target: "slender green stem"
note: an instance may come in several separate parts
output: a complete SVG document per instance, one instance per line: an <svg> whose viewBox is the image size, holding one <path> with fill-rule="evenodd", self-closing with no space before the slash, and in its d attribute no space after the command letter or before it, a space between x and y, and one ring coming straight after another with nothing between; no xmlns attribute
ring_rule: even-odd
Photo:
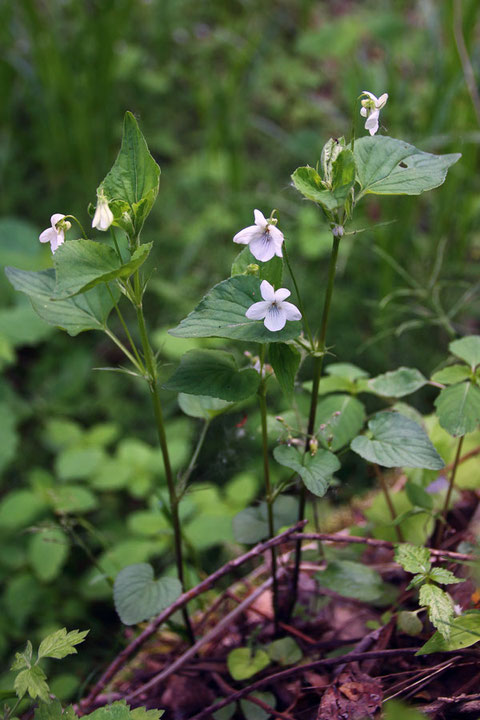
<svg viewBox="0 0 480 720"><path fill-rule="evenodd" d="M455 458L451 472L449 484L442 512L439 521L434 546L439 547L442 541L446 522L447 515L452 493L454 488L455 478L460 459L463 444L465 436L464 435L459 438Z"/></svg>
<svg viewBox="0 0 480 720"><path fill-rule="evenodd" d="M326 338L330 308L332 299L340 239L337 235L333 234L333 239L329 265L327 285L324 302L319 338L314 359L313 378L310 408L305 447L305 452L309 452L311 440L315 430L315 423L319 389L326 347ZM294 573L293 571L291 601L288 615L290 616L296 603L297 597L302 544L301 540L297 540L295 550ZM298 522L303 521L305 515L306 499L307 495L305 486L301 482L298 516Z"/></svg>
<svg viewBox="0 0 480 720"><path fill-rule="evenodd" d="M67 219L71 219L75 221L79 227L82 233L83 237L83 239L88 239L88 236L87 236L83 227L79 220L73 215L66 215L64 219L67 220Z"/></svg>
<svg viewBox="0 0 480 720"><path fill-rule="evenodd" d="M181 476L181 483L184 490L187 485L196 463L198 457L205 440L210 424L210 420L205 420L200 434L195 448L188 466Z"/></svg>
<svg viewBox="0 0 480 720"><path fill-rule="evenodd" d="M105 334L120 348L125 355L132 363L142 375L145 373L145 369L139 366L136 359L114 333L105 325L104 330Z"/></svg>
<svg viewBox="0 0 480 720"><path fill-rule="evenodd" d="M121 312L118 304L111 290L109 283L106 283L107 289L110 295L116 311L127 338L129 342L134 354L138 364L143 374L147 373L139 353L129 330L127 325Z"/></svg>
<svg viewBox="0 0 480 720"><path fill-rule="evenodd" d="M284 241L283 248L283 256L287 265L291 277L295 288L298 304L300 310L302 314L304 325L311 348L313 351L314 345L314 340L309 325L303 302L295 276L292 269L286 247L286 243Z"/></svg>
<svg viewBox="0 0 480 720"><path fill-rule="evenodd" d="M379 482L385 498L391 517L394 522L395 531L399 542L405 542L405 537L404 539L403 533L399 525L395 523L397 516L390 493L389 489L384 476L379 467L375 462L374 467L375 473Z"/></svg>
<svg viewBox="0 0 480 720"><path fill-rule="evenodd" d="M163 460L169 495L170 509L174 534L174 544L177 573L183 591L186 591L182 546L181 527L179 513L179 501L169 455L161 402L158 387L156 365L151 346L148 338L142 304L141 293L141 285L138 270L134 277L135 294L137 301L136 309L138 324L148 376L148 383L153 406L157 429ZM185 606L182 611L187 633L191 644L196 642L187 608Z"/></svg>
<svg viewBox="0 0 480 720"><path fill-rule="evenodd" d="M262 345L261 356L261 372L262 378L258 393L261 418L263 459L264 477L266 492L267 511L268 515L269 538L272 539L275 535L273 505L274 497L272 491L270 476L267 427L267 412L265 379L263 378L264 356L264 348ZM279 610L279 596L277 572L277 557L276 548L272 546L271 551L272 577L273 579L273 601L275 634L278 630Z"/></svg>

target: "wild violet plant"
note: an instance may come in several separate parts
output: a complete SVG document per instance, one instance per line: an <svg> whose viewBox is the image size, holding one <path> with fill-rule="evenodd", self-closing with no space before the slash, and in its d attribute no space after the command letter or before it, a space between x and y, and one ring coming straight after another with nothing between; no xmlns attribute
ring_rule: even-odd
<svg viewBox="0 0 480 720"><path fill-rule="evenodd" d="M376 467L398 535L402 541L395 510L378 466L440 469L445 465L420 424L390 406L396 392L386 391L381 378L370 380L364 371L349 363L331 363L322 381L324 358L331 351L326 344L339 247L358 204L367 195L417 195L443 184L448 170L461 155L432 155L388 136L377 136L379 114L389 96L363 92L360 111L370 135L348 142L342 137L326 141L318 165L297 168L292 176L293 186L319 209L319 218L331 227L332 244L322 308L309 308L308 316L275 211L267 218L258 209L254 211L255 224L239 231L232 240L246 246L234 261L230 277L214 286L187 317L169 332L179 338L216 338L239 342L247 360L242 367L227 350L197 349L187 352L163 388L180 393L180 406L189 415L210 419L238 402L257 396L260 409L265 503L242 511L234 521L237 540L252 543L275 534L281 526L290 522L278 501L286 489L298 494L298 521L304 520L308 495L323 497L340 465L339 452L349 448ZM70 215L54 214L39 241L51 243L54 268L34 273L8 267L6 273L14 288L28 295L39 316L73 336L88 330L101 330L118 346L132 366L119 371L144 379L149 388L167 482L177 577L154 578L153 568L145 563L128 566L115 579L114 596L116 608L124 624L135 624L156 615L186 589L184 552L179 507L188 487L206 433L201 435L187 470L176 479L172 472L156 362L143 314L143 297L149 281L142 268L153 246L142 242L141 233L159 190L160 169L151 155L133 114L125 113L122 145L115 163L98 188L96 208L91 207L92 228L109 234L106 239L88 239L78 219ZM267 416L269 384L274 376L292 408L296 375L305 361L312 364L309 412L292 427L285 418L278 419L283 437L272 453L276 463L286 469L285 479L274 488L271 479ZM290 615L296 602L302 543L298 540L288 599L280 597L275 547L271 549L275 621ZM363 390L387 401L387 407L366 420L365 408L356 396ZM129 328L119 303L129 301L135 310L137 329ZM118 338L107 323L111 311L117 313L125 338ZM295 290L294 302L286 301L291 292L282 285L285 265ZM187 609L182 610L187 635L193 643L194 633ZM402 372L393 379L394 386L405 382ZM69 239L77 225L83 237ZM323 400L319 404L320 380Z"/></svg>

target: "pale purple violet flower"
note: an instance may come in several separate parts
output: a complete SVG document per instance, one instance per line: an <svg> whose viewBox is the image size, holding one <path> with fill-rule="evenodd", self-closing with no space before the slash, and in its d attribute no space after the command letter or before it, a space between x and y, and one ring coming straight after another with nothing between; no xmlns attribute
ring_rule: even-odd
<svg viewBox="0 0 480 720"><path fill-rule="evenodd" d="M40 234L39 239L43 243L50 242L52 253L55 253L59 246L63 244L65 240L65 232L71 228L71 223L64 220L65 216L64 214L56 213L51 216L51 227L46 229Z"/></svg>
<svg viewBox="0 0 480 720"><path fill-rule="evenodd" d="M272 285L265 279L260 285L260 289L263 300L255 303L247 310L245 314L247 318L257 320L264 319L264 324L267 329L273 332L279 331L283 329L287 320L294 321L300 320L302 316L300 312L295 305L284 300L291 295L289 290L285 288L281 288L275 291Z"/></svg>
<svg viewBox="0 0 480 720"><path fill-rule="evenodd" d="M363 91L362 94L368 97L362 100L361 99L362 108L360 109L360 113L363 117L367 118L365 124L365 129L369 130L371 136L377 132L379 127L379 117L380 111L385 105L388 99L388 94L384 93L378 99L374 94L367 91Z"/></svg>
<svg viewBox="0 0 480 720"><path fill-rule="evenodd" d="M271 221L269 222L259 210L254 209L255 225L250 226L243 229L234 236L233 241L236 243L248 245L253 256L258 260L262 262L267 262L276 255L282 258L282 251L281 247L284 240L283 234Z"/></svg>

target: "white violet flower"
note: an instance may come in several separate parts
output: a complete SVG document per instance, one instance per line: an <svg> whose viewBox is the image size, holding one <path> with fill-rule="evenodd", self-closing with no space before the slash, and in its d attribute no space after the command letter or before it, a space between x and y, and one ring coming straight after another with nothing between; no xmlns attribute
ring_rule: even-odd
<svg viewBox="0 0 480 720"><path fill-rule="evenodd" d="M114 217L105 195L97 195L97 204L94 216L92 222L92 227L104 232L111 226L114 221Z"/></svg>
<svg viewBox="0 0 480 720"><path fill-rule="evenodd" d="M58 213L51 215L51 227L46 229L40 234L39 239L43 243L50 242L52 253L55 253L59 246L63 244L65 240L65 232L71 228L71 224L68 220L64 220L65 215Z"/></svg>
<svg viewBox="0 0 480 720"><path fill-rule="evenodd" d="M367 91L363 91L362 94L368 97L360 101L362 106L360 112L361 116L367 118L365 124L365 129L369 130L371 136L377 132L379 127L379 118L380 110L385 106L388 99L388 94L384 93L378 99L374 94Z"/></svg>
<svg viewBox="0 0 480 720"><path fill-rule="evenodd" d="M291 294L289 290L285 288L281 288L275 291L273 286L265 279L260 285L260 289L263 300L255 303L247 310L245 314L247 318L257 320L264 319L264 324L267 329L273 332L280 331L285 325L287 320L294 321L300 320L302 316L300 312L294 304L285 301Z"/></svg>
<svg viewBox="0 0 480 720"><path fill-rule="evenodd" d="M267 262L276 255L282 258L282 251L281 247L284 240L283 234L275 225L276 221L271 219L267 220L259 209L254 209L255 225L250 226L245 228L236 234L232 240L236 243L249 245L250 251L256 259L262 262Z"/></svg>

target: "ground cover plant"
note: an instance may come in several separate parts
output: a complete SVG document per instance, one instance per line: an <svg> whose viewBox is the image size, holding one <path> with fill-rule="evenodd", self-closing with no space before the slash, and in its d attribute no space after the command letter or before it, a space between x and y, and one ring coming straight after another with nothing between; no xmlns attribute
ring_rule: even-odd
<svg viewBox="0 0 480 720"><path fill-rule="evenodd" d="M375 716L386 699L417 693L416 702L432 717L476 712L474 697L454 699L473 686L478 622L475 604L475 470L477 461L479 340L470 305L475 289L469 281L450 286L440 280L447 243L442 238L426 287L413 262L406 268L397 261L394 243L376 247L380 259L408 285L385 293L382 305L394 318L414 316L389 330L397 342L416 326L438 328L444 347L425 354L418 370L412 355L383 365L351 353L340 324L343 298L341 274L349 253L369 236L391 232L399 195L440 196L472 157L432 154L390 137L382 124L394 97L389 84L357 85L348 106L363 87L378 88L378 97L367 90L357 98L352 134L345 132L301 153L303 166L292 173L288 213L277 189L252 196L250 206L222 208L222 232L229 240L215 259L214 287L179 286L172 302L162 284L174 267L193 261L178 251L191 230L184 221L175 228L175 243L157 238L159 169L132 114L126 113L121 153L99 186L88 216L70 196L44 209L43 223L56 210L40 239L52 251L53 269L34 270L12 256L6 276L19 292L10 319L5 313L3 355L12 389L2 396L8 468L19 423L31 423L35 463L23 461L16 485L9 485L0 506L0 525L5 544L3 575L8 579L2 630L6 657L31 637L35 648L60 627L93 628L81 654L49 686L54 696L80 701L65 713L93 713L98 705L114 701L111 713L127 714L137 704L188 716L302 716L306 714ZM57 364L54 382L45 383L45 367L28 369L35 414L16 392L23 382L13 363L13 342L19 349L26 340L49 349ZM14 674L55 672L47 654L33 661L30 644L3 680L6 697L15 691L23 713L25 691L37 701L36 685L16 680ZM70 406L91 366L96 366L95 392L84 395L77 414ZM301 234L324 245L323 253L301 263ZM345 478L356 478L377 490L363 499ZM83 651L95 657L91 678L80 670ZM170 319L155 333L151 329L170 301ZM108 401L108 412L91 412L98 395ZM38 712L62 714L60 704L40 706ZM168 205L175 192L168 180L161 185ZM387 702L383 710L387 717L406 712ZM340 543L334 530L348 526L351 534ZM417 409L406 403L415 392L423 393ZM14 221L7 232L28 238ZM38 247L38 233L29 233L28 247ZM339 498L352 497L351 509L338 505ZM52 331L61 326L74 340Z"/></svg>

